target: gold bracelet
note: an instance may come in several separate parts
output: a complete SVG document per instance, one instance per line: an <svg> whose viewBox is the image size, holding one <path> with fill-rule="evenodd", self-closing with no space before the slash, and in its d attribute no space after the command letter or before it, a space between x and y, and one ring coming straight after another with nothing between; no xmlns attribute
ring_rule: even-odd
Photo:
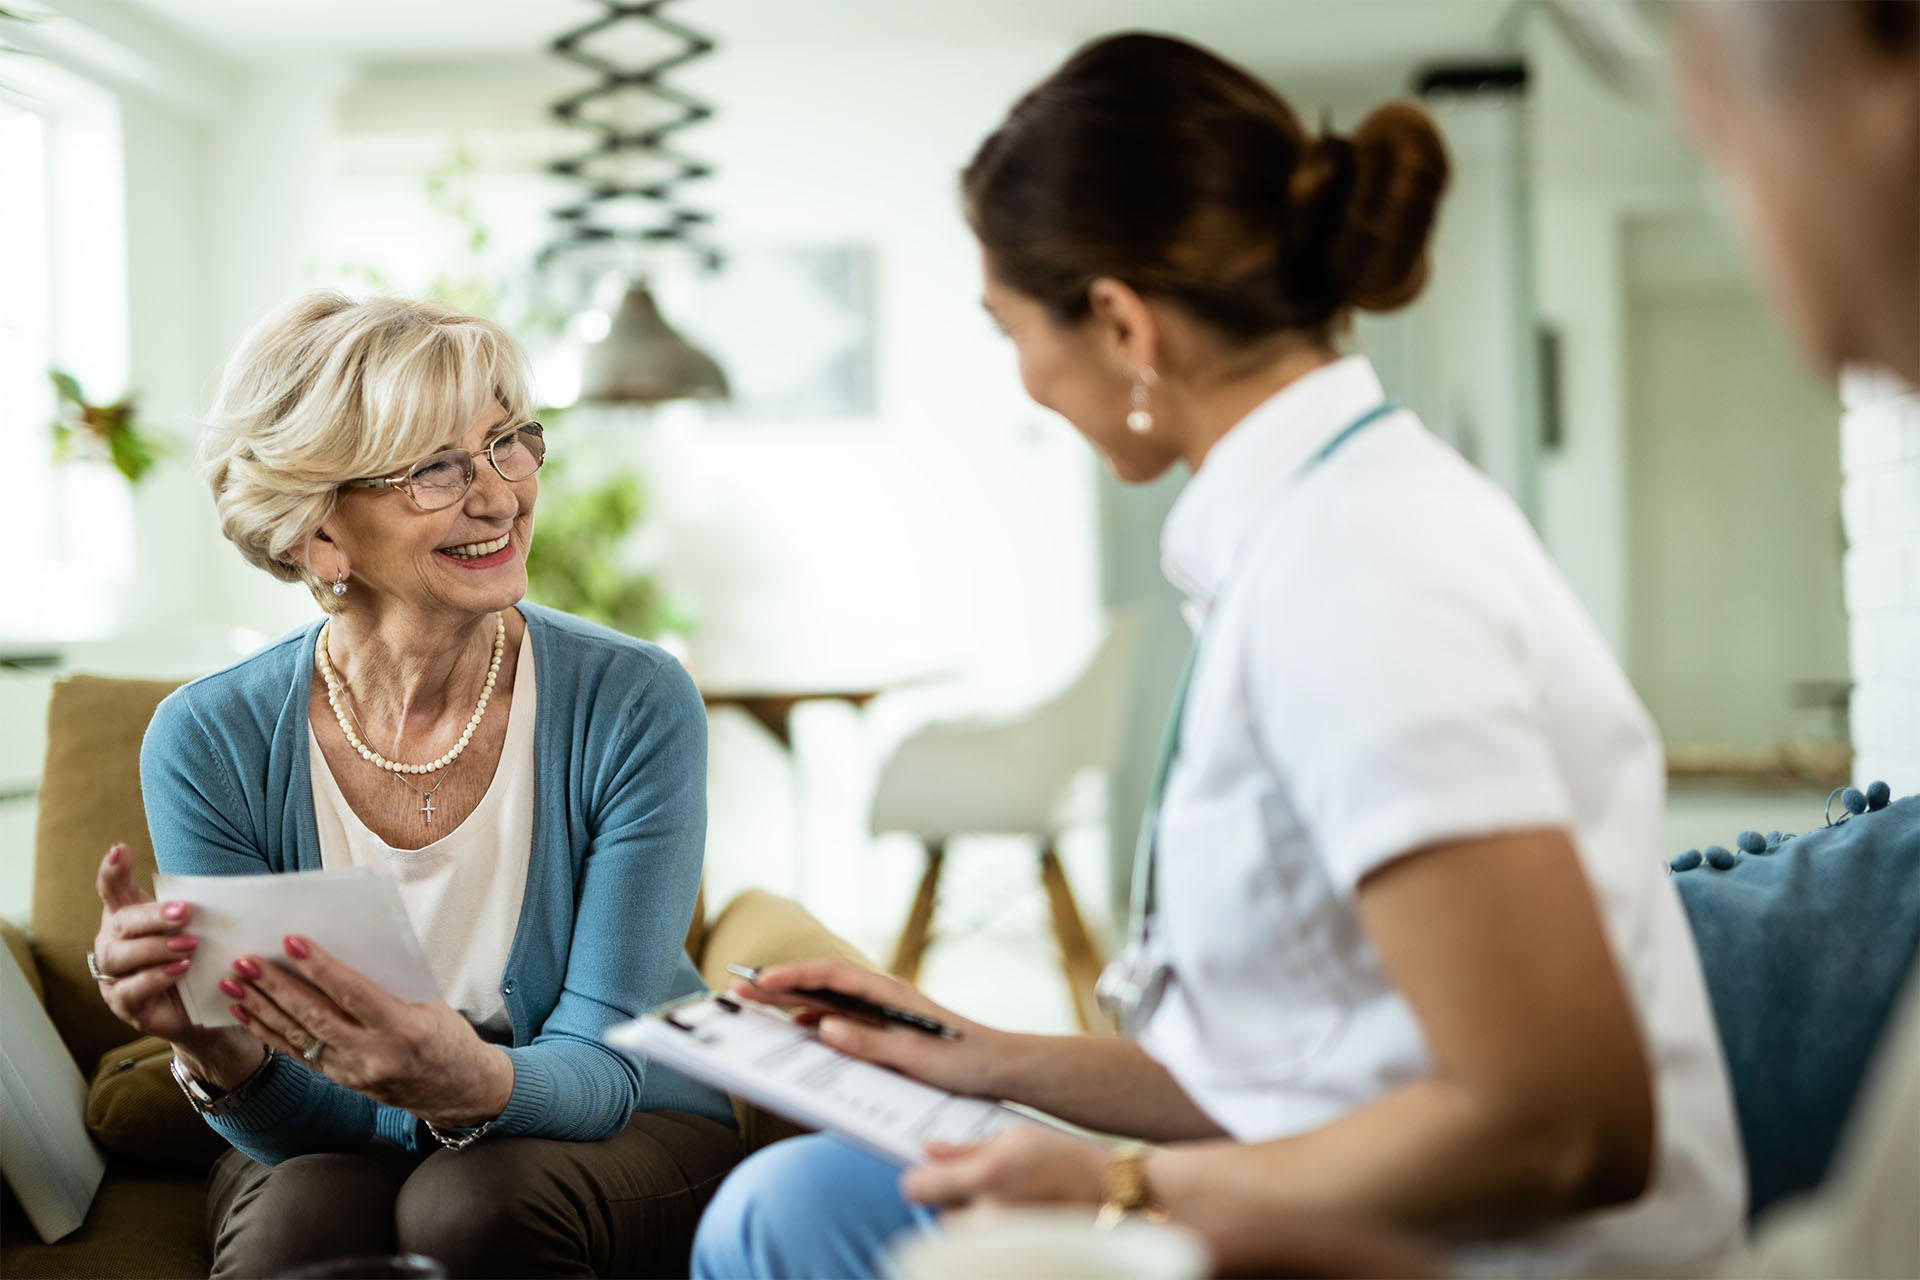
<svg viewBox="0 0 1920 1280"><path fill-rule="evenodd" d="M1144 1144L1133 1143L1122 1147L1109 1157L1103 1172L1102 1197L1096 1216L1096 1227L1110 1229L1129 1216L1138 1216L1152 1222L1166 1222L1170 1217L1164 1206L1154 1199L1145 1179L1144 1160L1149 1150Z"/></svg>

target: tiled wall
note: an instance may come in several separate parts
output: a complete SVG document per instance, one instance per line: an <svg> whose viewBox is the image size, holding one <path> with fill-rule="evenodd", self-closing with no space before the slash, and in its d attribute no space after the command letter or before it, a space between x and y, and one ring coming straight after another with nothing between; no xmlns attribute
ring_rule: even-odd
<svg viewBox="0 0 1920 1280"><path fill-rule="evenodd" d="M1855 685L1852 706L1856 782L1885 779L1897 795L1920 792L1920 395L1884 375L1851 371L1843 380L1843 511L1849 548L1845 562L1847 603L1851 621L1851 660Z"/></svg>

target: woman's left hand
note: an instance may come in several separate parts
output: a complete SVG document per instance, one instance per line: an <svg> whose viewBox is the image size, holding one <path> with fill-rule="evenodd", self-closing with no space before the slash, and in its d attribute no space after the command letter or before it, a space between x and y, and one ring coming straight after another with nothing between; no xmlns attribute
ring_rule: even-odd
<svg viewBox="0 0 1920 1280"><path fill-rule="evenodd" d="M473 1127L502 1112L512 1094L513 1068L506 1051L482 1041L462 1016L442 1001L412 1003L396 998L307 939L289 935L283 942L286 966L256 957L241 957L220 987L233 1000L232 1011L260 1042L301 1062L347 1088L445 1127Z"/></svg>
<svg viewBox="0 0 1920 1280"><path fill-rule="evenodd" d="M1058 1203L1096 1205L1101 1201L1108 1151L1092 1143L1042 1129L1023 1126L964 1147L931 1142L926 1149L930 1162L907 1171L901 1187L908 1199L935 1206L948 1207Z"/></svg>

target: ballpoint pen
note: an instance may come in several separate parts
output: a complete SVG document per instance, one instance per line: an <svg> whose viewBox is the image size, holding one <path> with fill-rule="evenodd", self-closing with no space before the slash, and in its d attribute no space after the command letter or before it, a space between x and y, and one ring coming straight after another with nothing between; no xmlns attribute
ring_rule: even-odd
<svg viewBox="0 0 1920 1280"><path fill-rule="evenodd" d="M919 1032L950 1040L960 1039L960 1032L934 1019L826 988L793 988L789 994L847 1013L875 1020L897 1024ZM748 966L728 964L727 971L751 983L758 984L760 969Z"/></svg>

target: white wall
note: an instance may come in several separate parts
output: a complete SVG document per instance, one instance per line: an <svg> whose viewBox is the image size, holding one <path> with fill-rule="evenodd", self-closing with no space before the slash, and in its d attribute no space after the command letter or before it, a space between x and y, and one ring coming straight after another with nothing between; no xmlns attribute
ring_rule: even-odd
<svg viewBox="0 0 1920 1280"><path fill-rule="evenodd" d="M1698 164L1683 149L1667 116L1657 107L1631 105L1600 84L1567 46L1557 27L1536 19L1524 31L1530 73L1537 290L1541 316L1561 332L1561 404L1564 444L1541 462L1541 535L1554 559L1623 661L1631 660L1627 573L1626 374L1623 225L1635 213L1701 208L1707 200Z"/></svg>
<svg viewBox="0 0 1920 1280"><path fill-rule="evenodd" d="M1834 699L1845 691L1847 642L1842 588L1839 449L1829 429L1839 408L1837 387L1812 375L1748 280L1736 252L1704 217L1652 217L1629 222L1625 258L1629 277L1627 399L1631 676L1666 740L1670 762L1699 761L1703 754L1761 759L1779 747L1845 745Z"/></svg>
<svg viewBox="0 0 1920 1280"><path fill-rule="evenodd" d="M1099 608L1093 458L1071 430L1024 399L1009 346L992 333L980 309L977 259L957 207L957 172L1015 98L1065 54L1065 47L1043 42L751 49L739 38L687 75L689 86L722 106L713 127L685 136L688 147L716 162L718 178L691 196L717 213L722 234L773 242L869 242L879 255L875 315L880 354L875 422L815 427L726 427L687 437L663 483L688 485L689 533L727 527L752 616L711 609L714 625L696 644L715 676L772 665L795 672L863 664L876 673L1024 667L1032 677L1072 661ZM809 871L797 888L826 921L882 955L902 917L918 858L909 848L867 842L863 828L867 761L857 726L827 711L801 723ZM783 821L777 761L756 760L735 727L716 726L716 744L738 748L716 756L710 873L717 883L779 880ZM1085 904L1100 901L1104 868L1097 845L1068 855Z"/></svg>
<svg viewBox="0 0 1920 1280"><path fill-rule="evenodd" d="M1849 546L1845 564L1854 681L1852 716L1857 786L1884 779L1898 796L1920 791L1920 395L1883 375L1854 370L1843 379L1842 459L1845 476L1842 504Z"/></svg>
<svg viewBox="0 0 1920 1280"><path fill-rule="evenodd" d="M1419 413L1426 425L1507 490L1529 517L1539 522L1539 419L1533 374L1535 309L1528 202L1533 184L1526 157L1531 107L1518 95L1444 95L1427 104L1446 140L1454 171L1433 236L1429 284L1411 307L1384 317L1359 317L1356 343L1374 359L1391 394Z"/></svg>

